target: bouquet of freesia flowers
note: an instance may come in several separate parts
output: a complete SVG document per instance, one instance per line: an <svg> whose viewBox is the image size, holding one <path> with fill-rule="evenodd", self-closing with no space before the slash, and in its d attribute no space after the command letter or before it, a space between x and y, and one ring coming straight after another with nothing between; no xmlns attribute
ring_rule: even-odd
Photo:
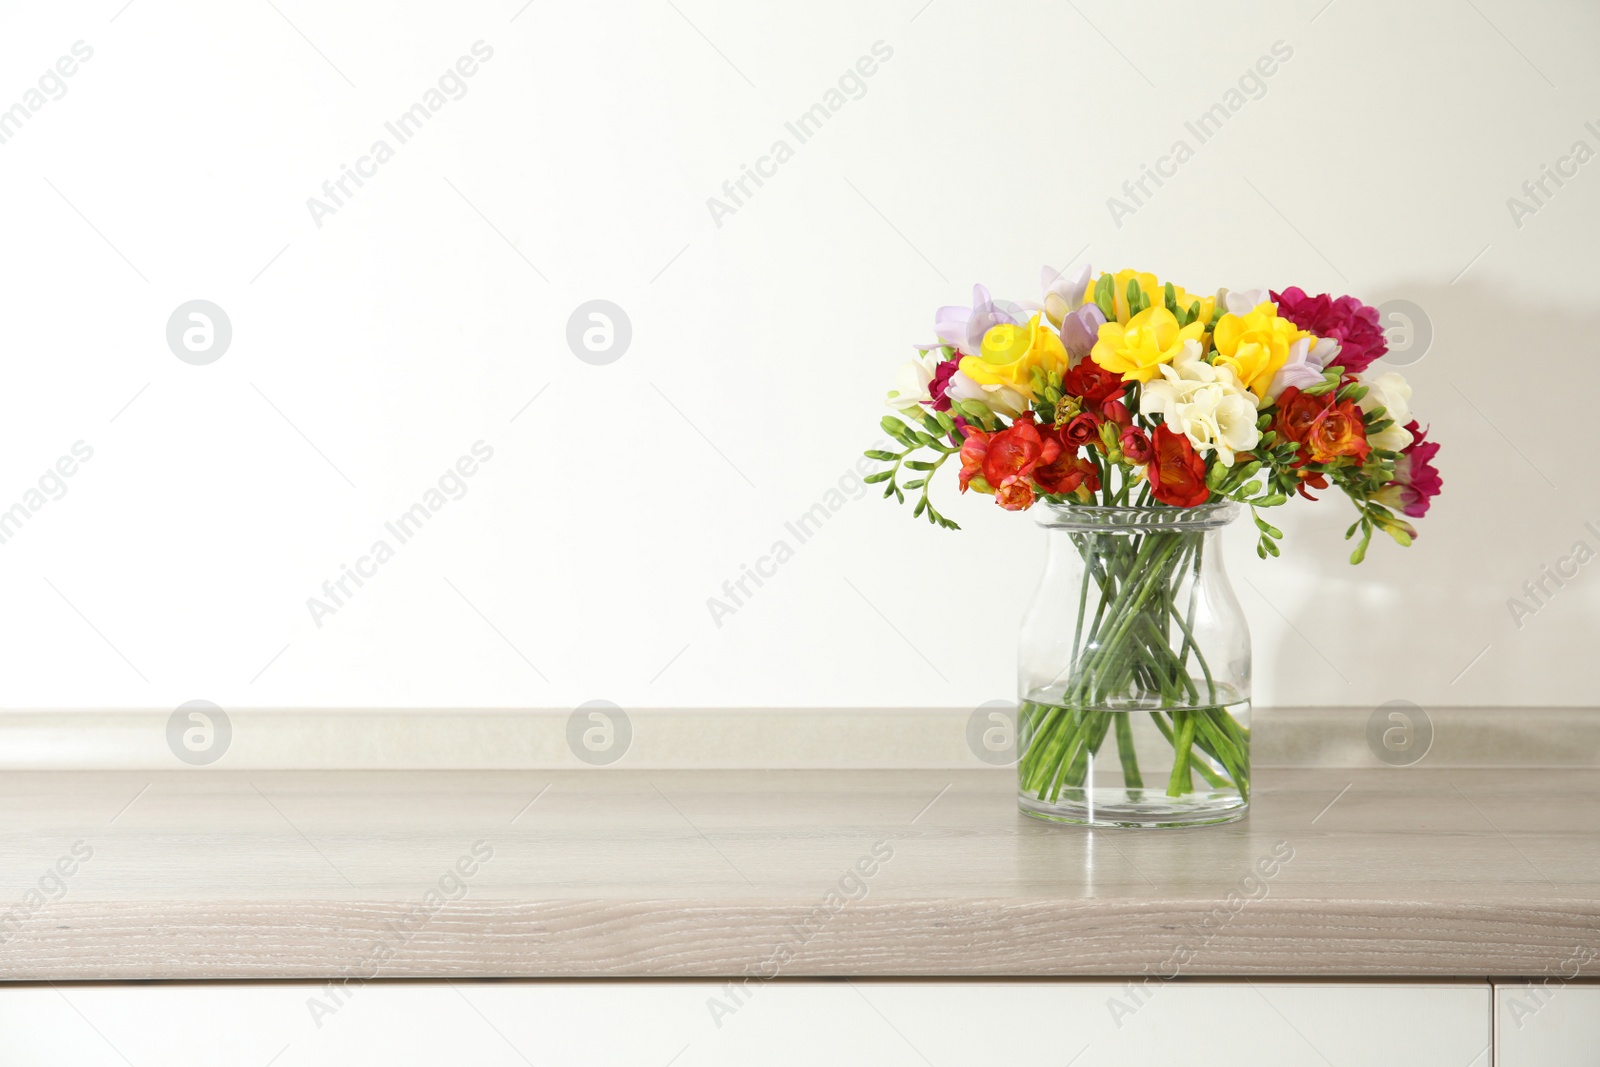
<svg viewBox="0 0 1600 1067"><path fill-rule="evenodd" d="M990 495L1005 510L1021 511L1043 502L1056 515L1118 508L1136 514L1147 532L1113 544L1086 534L1076 541L1084 565L1072 651L1045 695L1024 693L1024 793L1048 801L1083 784L1084 769L1113 725L1122 744L1127 723L1096 719L1106 710L1158 708L1157 723L1178 751L1167 794L1180 797L1190 790L1190 764L1211 785L1248 793L1247 730L1229 710L1238 703L1214 675L1192 630L1204 546L1161 521L1182 522L1175 509L1248 506L1254 518L1259 556L1278 556L1281 532L1257 512L1330 487L1342 490L1359 512L1346 537L1359 537L1350 562L1361 562L1377 530L1408 546L1442 481L1432 462L1438 447L1410 415L1411 388L1397 372L1363 376L1387 348L1377 310L1350 297L1310 296L1300 289L1229 291L1198 297L1144 272L1093 275L1087 266L1070 275L1045 269L1040 303L999 304L977 285L971 307L943 307L935 317L936 341L900 369L882 427L900 447L866 452L884 467L866 478L903 503L914 492L915 515L952 530L958 525L938 511L928 493L935 473L952 458L959 463L958 489ZM1130 740L1123 752L1124 783L1142 785ZM1193 590L1186 619L1180 592Z"/></svg>
<svg viewBox="0 0 1600 1067"><path fill-rule="evenodd" d="M1351 297L1309 296L1302 289L1231 291L1195 298L1180 287L1131 270L1094 277L1088 266L1069 276L1045 267L1043 303L1000 305L976 285L972 307L940 307L934 322L938 343L918 346L924 355L900 367L888 404L898 412L881 425L904 449L866 453L889 466L867 477L903 503L905 490L921 490L913 513L952 530L959 526L939 513L928 496L933 473L954 455L960 462L959 488L989 494L1006 510L1025 510L1037 502L1194 506L1224 497L1260 509L1334 485L1348 496L1361 514L1346 536L1363 535L1350 560L1358 564L1378 529L1408 546L1418 531L1400 515L1423 517L1442 483L1432 461L1438 447L1409 415L1410 386L1394 371L1367 380L1361 375L1388 350L1376 310ZM1258 517L1259 555L1277 555L1278 531Z"/></svg>

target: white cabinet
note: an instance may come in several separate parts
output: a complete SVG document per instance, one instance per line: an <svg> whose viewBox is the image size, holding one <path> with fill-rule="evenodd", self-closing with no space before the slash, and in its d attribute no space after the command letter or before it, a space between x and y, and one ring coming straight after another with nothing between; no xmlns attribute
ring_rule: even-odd
<svg viewBox="0 0 1600 1067"><path fill-rule="evenodd" d="M577 981L378 982L339 994L306 982L0 986L0 1062L9 1067L142 1067L235 1064L245 1067L375 1064L580 1065L587 1067L734 1067L869 1063L879 1067L952 1067L1006 1063L1111 1067L1150 1063L1226 1063L1231 1067L1355 1067L1489 1067L1490 991L1486 983L1377 983L1182 981L1137 986L1088 980L782 980L743 990L713 981ZM1520 1060L1511 1067L1587 1060Z"/></svg>
<svg viewBox="0 0 1600 1067"><path fill-rule="evenodd" d="M1570 984L1549 976L1529 982L1496 984L1495 990L1498 1050L1497 1067L1573 1067L1600 1064L1600 986L1589 984Z"/></svg>

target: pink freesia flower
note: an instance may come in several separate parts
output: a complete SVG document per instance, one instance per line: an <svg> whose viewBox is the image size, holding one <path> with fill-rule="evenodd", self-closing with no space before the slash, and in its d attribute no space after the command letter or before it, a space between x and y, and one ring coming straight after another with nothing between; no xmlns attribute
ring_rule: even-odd
<svg viewBox="0 0 1600 1067"><path fill-rule="evenodd" d="M1327 294L1311 297L1298 287L1289 287L1281 293L1271 292L1271 298L1277 305L1279 315L1320 338L1334 338L1339 344L1338 362L1347 374L1358 374L1387 352L1386 338L1380 325L1378 311L1347 295L1334 299Z"/></svg>

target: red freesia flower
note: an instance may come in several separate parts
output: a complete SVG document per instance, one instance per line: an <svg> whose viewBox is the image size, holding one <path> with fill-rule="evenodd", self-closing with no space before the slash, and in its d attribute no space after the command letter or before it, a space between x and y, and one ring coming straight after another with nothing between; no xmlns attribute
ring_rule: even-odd
<svg viewBox="0 0 1600 1067"><path fill-rule="evenodd" d="M1348 374L1358 374L1387 352L1387 341L1379 322L1379 312L1348 295L1333 299L1327 293L1311 297L1298 287L1289 287L1281 293L1271 292L1271 298L1278 306L1279 315L1319 337L1330 337L1338 340L1342 349L1336 360Z"/></svg>
<svg viewBox="0 0 1600 1067"><path fill-rule="evenodd" d="M963 423L960 428L965 437L960 452L962 466L959 476L959 488L962 493L966 492L973 477L981 474L991 437L987 432L967 424Z"/></svg>
<svg viewBox="0 0 1600 1067"><path fill-rule="evenodd" d="M1311 489L1324 490L1330 487L1324 473L1301 470L1297 472L1299 483L1296 487L1296 492L1307 500L1317 500L1308 490Z"/></svg>
<svg viewBox="0 0 1600 1067"><path fill-rule="evenodd" d="M1121 399L1114 398L1103 401L1101 405L1101 413L1105 421L1115 424L1119 429L1131 426L1131 416L1128 409Z"/></svg>
<svg viewBox="0 0 1600 1067"><path fill-rule="evenodd" d="M1129 461L1141 465L1149 462L1153 454L1153 447L1149 438L1141 428L1130 426L1122 431L1118 445Z"/></svg>
<svg viewBox="0 0 1600 1067"><path fill-rule="evenodd" d="M1351 456L1359 463L1364 461L1371 449L1366 437L1363 415L1353 401L1344 401L1329 406L1316 417L1309 429L1305 441L1310 450L1310 457L1314 462L1327 463L1341 456Z"/></svg>
<svg viewBox="0 0 1600 1067"><path fill-rule="evenodd" d="M1205 461L1195 451L1185 435L1173 433L1164 424L1156 427L1152 442L1154 456L1145 469L1153 496L1162 503L1180 507L1192 507L1207 502L1210 492L1205 483Z"/></svg>
<svg viewBox="0 0 1600 1067"><path fill-rule="evenodd" d="M1054 435L1043 436L1035 424L1033 413L1029 412L1017 418L1010 427L991 436L982 463L983 478L997 490L1022 482L1038 466L1051 464L1061 452L1061 445ZM1013 510L1008 504L1001 505Z"/></svg>
<svg viewBox="0 0 1600 1067"><path fill-rule="evenodd" d="M1093 414L1085 412L1073 417L1060 432L1062 442L1070 448L1076 449L1086 444L1098 442L1099 438L1098 429L1100 420Z"/></svg>
<svg viewBox="0 0 1600 1067"><path fill-rule="evenodd" d="M1066 393L1083 398L1086 407L1092 407L1114 396L1123 395L1125 384L1119 374L1100 367L1093 359L1085 358L1065 373L1063 385Z"/></svg>
<svg viewBox="0 0 1600 1067"><path fill-rule="evenodd" d="M1291 386L1283 390L1277 401L1277 412L1273 426L1279 437L1300 444L1304 443L1318 416L1326 409L1332 397L1306 395L1297 387ZM1304 462L1304 451L1296 461L1297 466Z"/></svg>
<svg viewBox="0 0 1600 1067"><path fill-rule="evenodd" d="M1053 494L1067 494L1075 492L1081 485L1093 493L1101 489L1098 471L1094 463L1085 457L1080 456L1074 451L1063 449L1053 463L1036 467L1032 473L1033 481L1042 492Z"/></svg>
<svg viewBox="0 0 1600 1067"><path fill-rule="evenodd" d="M1006 510L1016 511L1025 510L1033 505L1035 501L1035 495L1031 486L1026 481L1017 481L996 490L995 497L996 503Z"/></svg>
<svg viewBox="0 0 1600 1067"><path fill-rule="evenodd" d="M1353 401L1335 402L1333 393L1311 396L1289 386L1279 397L1273 427L1280 437L1294 442L1301 447L1293 465L1301 466L1306 462L1328 463L1342 456L1350 456L1362 463L1370 451L1363 415Z"/></svg>

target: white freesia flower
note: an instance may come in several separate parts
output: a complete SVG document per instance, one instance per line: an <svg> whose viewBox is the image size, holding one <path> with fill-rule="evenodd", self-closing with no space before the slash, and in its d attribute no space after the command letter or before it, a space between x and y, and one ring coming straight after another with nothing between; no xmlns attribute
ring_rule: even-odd
<svg viewBox="0 0 1600 1067"><path fill-rule="evenodd" d="M1412 419L1408 404L1413 389L1400 373L1388 372L1364 383L1369 390L1358 403L1363 413L1369 413L1381 406L1385 409L1386 417L1395 421L1392 426L1368 437L1369 444L1377 448L1397 452L1401 451L1413 442L1413 436L1404 426Z"/></svg>
<svg viewBox="0 0 1600 1067"><path fill-rule="evenodd" d="M1162 377L1144 384L1139 405L1143 414L1163 417L1168 429L1185 435L1198 453L1215 451L1222 465L1232 467L1236 453L1254 448L1260 437L1256 396L1243 386L1232 368L1215 366L1203 360L1200 342L1189 339L1173 360L1160 368Z"/></svg>
<svg viewBox="0 0 1600 1067"><path fill-rule="evenodd" d="M1340 350L1339 342L1333 338L1318 338L1314 346L1309 338L1302 338L1291 345L1286 363L1275 374L1266 391L1266 399L1273 402L1289 387L1305 388L1314 385L1323 380L1323 370L1333 364Z"/></svg>
<svg viewBox="0 0 1600 1067"><path fill-rule="evenodd" d="M934 377L934 369L940 361L938 353L924 353L902 364L896 370L894 378L894 388L889 391L886 404L901 414L914 411L922 404L931 400L930 385Z"/></svg>
<svg viewBox="0 0 1600 1067"><path fill-rule="evenodd" d="M1241 317L1246 316L1260 304L1270 302L1270 292L1265 289L1234 291L1222 290L1223 303L1228 313Z"/></svg>
<svg viewBox="0 0 1600 1067"><path fill-rule="evenodd" d="M1045 266L1041 268L1041 283L1045 293L1043 309L1050 322L1059 328L1065 316L1082 306L1092 272L1090 265L1085 264L1076 271L1068 273Z"/></svg>
<svg viewBox="0 0 1600 1067"><path fill-rule="evenodd" d="M946 383L945 395L952 400L977 400L989 407L991 411L1010 417L1016 417L1029 409L1027 398L1005 384L981 385L958 369Z"/></svg>

